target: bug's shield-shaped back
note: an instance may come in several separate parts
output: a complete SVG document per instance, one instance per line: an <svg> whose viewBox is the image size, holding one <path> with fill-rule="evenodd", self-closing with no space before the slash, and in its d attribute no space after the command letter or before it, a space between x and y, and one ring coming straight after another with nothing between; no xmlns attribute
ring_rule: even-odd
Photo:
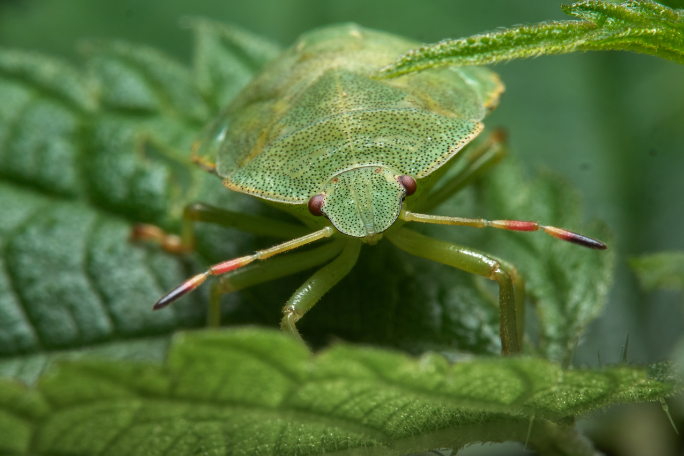
<svg viewBox="0 0 684 456"><path fill-rule="evenodd" d="M351 169L336 176L330 181L324 192L325 197L322 212L326 214L333 225L341 232L347 235L371 240L386 230L396 221L401 209L402 198L406 191L398 182L396 173L386 168L375 166L370 166Z"/></svg>

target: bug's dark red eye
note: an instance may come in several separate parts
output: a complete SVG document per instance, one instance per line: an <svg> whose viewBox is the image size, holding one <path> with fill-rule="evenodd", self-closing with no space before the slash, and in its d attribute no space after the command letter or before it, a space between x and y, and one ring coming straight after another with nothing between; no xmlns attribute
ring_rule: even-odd
<svg viewBox="0 0 684 456"><path fill-rule="evenodd" d="M410 176L406 175L402 175L397 177L397 179L401 185L405 188L406 192L406 196L410 196L416 192L417 186L415 179Z"/></svg>
<svg viewBox="0 0 684 456"><path fill-rule="evenodd" d="M323 216L322 208L325 198L323 194L318 194L311 197L308 202L308 209L311 214L315 216Z"/></svg>

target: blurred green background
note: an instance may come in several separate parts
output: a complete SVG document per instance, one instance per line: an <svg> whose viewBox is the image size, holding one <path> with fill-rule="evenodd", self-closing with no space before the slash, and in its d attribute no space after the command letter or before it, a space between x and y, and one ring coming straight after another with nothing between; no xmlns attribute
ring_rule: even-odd
<svg viewBox="0 0 684 456"><path fill-rule="evenodd" d="M673 292L642 293L625 260L637 255L666 250L684 250L684 67L652 57L622 53L592 53L522 60L496 66L508 88L497 111L486 121L488 126L503 126L508 130L512 152L521 158L530 173L547 168L573 181L584 197L586 218L603 218L615 233L619 258L615 284L603 316L591 325L577 351L577 364L597 364L598 349L604 362L616 362L627 332L630 336L629 361L643 364L668 358L677 339L684 333L681 296ZM220 0L59 0L0 0L0 46L40 51L78 62L77 43L88 38L114 38L156 46L188 65L193 45L189 31L178 26L182 16L203 16L239 25L287 46L302 32L326 24L348 21L429 42L465 36L516 24L565 19L557 1L507 0L470 1L456 0L413 1L409 0L257 0L246 2Z"/></svg>

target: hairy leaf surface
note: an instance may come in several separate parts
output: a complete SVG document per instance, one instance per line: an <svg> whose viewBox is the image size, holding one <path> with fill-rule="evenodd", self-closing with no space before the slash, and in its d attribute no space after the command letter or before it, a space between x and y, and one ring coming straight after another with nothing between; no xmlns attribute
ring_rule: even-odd
<svg viewBox="0 0 684 456"><path fill-rule="evenodd" d="M335 452L342 454L394 454L448 445L455 448L481 440L525 439L530 417L535 416L529 446L547 454L591 454L591 447L576 434L567 418L615 403L652 400L674 393L676 385L650 378L645 370L624 365L595 370L562 370L556 365L540 359L491 358L450 364L445 358L431 353L417 360L397 353L340 344L312 357L304 347L276 331L244 329L221 332L188 333L176 337L164 367L138 363L86 361L63 363L42 378L36 390L27 390L7 382L0 383L0 435L13 435L2 450L23 454L141 454L319 454Z"/></svg>
<svg viewBox="0 0 684 456"><path fill-rule="evenodd" d="M468 65L485 65L520 58L534 57L546 54L561 54L579 51L602 50L625 50L653 55L684 64L684 10L672 9L650 0L632 0L617 4L594 0L588 0L560 7L566 14L583 19L578 21L547 22L535 25L516 27L454 40L447 40L413 50L379 72L377 77L386 78L437 67Z"/></svg>

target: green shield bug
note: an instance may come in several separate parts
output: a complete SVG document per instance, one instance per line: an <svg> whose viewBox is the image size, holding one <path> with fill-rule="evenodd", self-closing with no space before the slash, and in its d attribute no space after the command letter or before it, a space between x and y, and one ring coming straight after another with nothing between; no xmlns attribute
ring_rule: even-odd
<svg viewBox="0 0 684 456"><path fill-rule="evenodd" d="M524 309L522 279L512 266L487 254L422 235L403 226L407 221L524 231L542 230L554 237L594 249L606 249L604 243L566 230L527 221L473 219L430 215L424 213L456 191L464 180L483 171L497 159L495 139L462 172L435 192L433 188L462 149L483 130L482 118L497 105L503 86L494 72L478 67L432 70L387 80L372 79L371 74L419 44L396 36L346 24L316 30L303 35L294 46L268 65L233 101L197 142L192 157L202 168L221 177L226 188L258 197L298 217L308 229L304 231L282 226L294 239L256 253L217 264L171 291L153 306L161 309L202 284L208 276L224 274L247 266L239 284L218 284L211 295L215 309L221 294L324 264L290 299L283 309L282 330L300 339L295 323L355 265L362 243L374 244L383 236L404 251L498 281L502 350L505 355L519 352L522 344ZM186 210L188 224L198 220L235 225L235 214L197 203ZM154 227L142 226L136 231L139 238L160 238L170 250L183 248ZM323 246L267 261L259 261L313 242L330 238ZM191 229L187 229L182 246L192 245Z"/></svg>

